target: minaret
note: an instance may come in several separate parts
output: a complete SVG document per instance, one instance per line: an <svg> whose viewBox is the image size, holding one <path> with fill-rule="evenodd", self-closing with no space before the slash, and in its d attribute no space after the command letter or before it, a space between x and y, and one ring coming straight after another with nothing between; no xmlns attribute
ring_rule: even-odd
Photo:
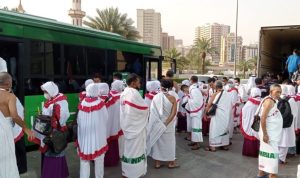
<svg viewBox="0 0 300 178"><path fill-rule="evenodd" d="M72 7L69 11L69 15L72 19L72 23L73 25L82 26L82 19L85 15L85 12L81 10L81 0L72 0Z"/></svg>
<svg viewBox="0 0 300 178"><path fill-rule="evenodd" d="M19 2L19 4L17 8L17 12L21 13L25 13L25 10L23 9L21 0Z"/></svg>

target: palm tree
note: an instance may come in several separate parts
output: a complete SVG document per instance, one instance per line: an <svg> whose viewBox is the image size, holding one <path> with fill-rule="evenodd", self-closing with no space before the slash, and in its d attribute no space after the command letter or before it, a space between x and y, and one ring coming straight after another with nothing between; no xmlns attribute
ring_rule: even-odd
<svg viewBox="0 0 300 178"><path fill-rule="evenodd" d="M137 40L141 37L136 29L133 25L134 21L130 18L127 17L127 14L121 14L117 8L110 7L103 10L96 9L96 11L98 15L97 16L93 18L89 16L87 16L88 21L83 20L84 25L88 26L88 27L100 30L116 33L121 35L130 40Z"/></svg>
<svg viewBox="0 0 300 178"><path fill-rule="evenodd" d="M181 53L176 50L178 49L175 48L174 48L164 51L164 56L165 56L167 61L170 61L172 59L176 59L180 57L181 55Z"/></svg>
<svg viewBox="0 0 300 178"><path fill-rule="evenodd" d="M246 78L246 71L248 71L248 70L253 68L253 65L250 60L246 61L247 60L241 60L238 65L239 68L242 72L243 70L243 77Z"/></svg>
<svg viewBox="0 0 300 178"><path fill-rule="evenodd" d="M173 59L176 60L176 64L177 63L181 55L180 51L179 53L176 48L173 48L165 51L164 50L165 62L167 63L171 63Z"/></svg>
<svg viewBox="0 0 300 178"><path fill-rule="evenodd" d="M254 73L256 76L257 72L257 59L258 59L256 55L255 57L249 60L249 62L252 66L251 70L252 69L254 69Z"/></svg>
<svg viewBox="0 0 300 178"><path fill-rule="evenodd" d="M205 63L206 55L208 54L213 55L211 54L217 53L217 52L216 48L212 47L211 46L211 40L213 39L199 38L198 38L195 43L192 49L201 59L202 73L203 75L205 72Z"/></svg>

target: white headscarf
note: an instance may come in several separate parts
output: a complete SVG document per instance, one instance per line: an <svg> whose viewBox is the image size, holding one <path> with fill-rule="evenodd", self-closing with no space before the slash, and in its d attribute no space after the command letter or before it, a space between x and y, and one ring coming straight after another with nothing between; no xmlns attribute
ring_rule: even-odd
<svg viewBox="0 0 300 178"><path fill-rule="evenodd" d="M2 58L0 56L0 72L7 72L7 65L6 61Z"/></svg>
<svg viewBox="0 0 300 178"><path fill-rule="evenodd" d="M111 90L118 91L118 92L122 92L124 89L125 88L124 83L122 80L117 80L113 81L113 83L111 85Z"/></svg>
<svg viewBox="0 0 300 178"><path fill-rule="evenodd" d="M251 88L256 87L255 81L256 77L257 76L251 76L248 80L246 86L246 88L247 92L251 90Z"/></svg>
<svg viewBox="0 0 300 178"><path fill-rule="evenodd" d="M47 82L41 86L41 88L42 90L47 92L52 98L59 94L59 90L58 87L54 82L50 81L48 82Z"/></svg>
<svg viewBox="0 0 300 178"><path fill-rule="evenodd" d="M287 85L283 84L282 86L281 84L282 93L281 91L281 96L285 96L288 95L288 89Z"/></svg>
<svg viewBox="0 0 300 178"><path fill-rule="evenodd" d="M185 85L190 86L190 81L186 79L187 80L183 80L182 82L182 85Z"/></svg>
<svg viewBox="0 0 300 178"><path fill-rule="evenodd" d="M258 88L252 88L250 93L250 97L252 97L253 98L258 96L261 97L261 90Z"/></svg>
<svg viewBox="0 0 300 178"><path fill-rule="evenodd" d="M91 79L89 79L85 81L85 87L86 89L88 85L93 83L95 82Z"/></svg>
<svg viewBox="0 0 300 178"><path fill-rule="evenodd" d="M86 88L86 95L89 97L97 97L99 94L100 93L100 89L98 85L94 83L89 84Z"/></svg>
<svg viewBox="0 0 300 178"><path fill-rule="evenodd" d="M109 85L106 83L99 83L97 84L99 88L99 96L105 96L109 94Z"/></svg>
<svg viewBox="0 0 300 178"><path fill-rule="evenodd" d="M160 88L160 82L158 81L147 81L146 86L147 91L151 92L155 92L159 90Z"/></svg>
<svg viewBox="0 0 300 178"><path fill-rule="evenodd" d="M235 82L234 79L229 79L228 82L228 86L229 88L233 88L235 86Z"/></svg>
<svg viewBox="0 0 300 178"><path fill-rule="evenodd" d="M291 96L295 95L295 87L291 85L287 85L287 91L289 96Z"/></svg>

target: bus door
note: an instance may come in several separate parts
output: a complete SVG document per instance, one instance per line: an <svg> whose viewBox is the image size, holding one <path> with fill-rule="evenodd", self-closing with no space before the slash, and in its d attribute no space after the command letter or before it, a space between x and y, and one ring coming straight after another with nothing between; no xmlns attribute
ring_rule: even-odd
<svg viewBox="0 0 300 178"><path fill-rule="evenodd" d="M145 57L144 60L145 58L146 68L146 81L150 81L157 80L161 79L161 64L159 58L155 58Z"/></svg>
<svg viewBox="0 0 300 178"><path fill-rule="evenodd" d="M0 37L0 57L6 61L7 65L7 70L13 78L13 83L12 90L21 101L23 101L22 82L23 84L21 75L22 76L21 72L22 68L20 62L25 60L21 60L24 56L24 43L18 40L2 37Z"/></svg>

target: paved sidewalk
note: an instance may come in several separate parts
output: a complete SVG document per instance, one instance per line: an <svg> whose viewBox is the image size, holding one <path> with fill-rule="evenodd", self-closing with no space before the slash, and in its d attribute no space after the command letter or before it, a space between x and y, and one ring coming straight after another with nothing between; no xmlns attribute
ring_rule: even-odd
<svg viewBox="0 0 300 178"><path fill-rule="evenodd" d="M177 154L178 162L181 167L173 170L169 169L165 166L158 170L154 168L153 160L148 159L148 171L145 178L254 178L257 173L257 159L242 156L241 152L242 148L242 141L243 139L241 135L234 135L233 144L228 151L218 151L214 153L205 151L203 148L207 145L208 137L204 137L205 143L202 144L202 149L192 152L184 139L185 134L183 133L177 135ZM21 178L38 178L40 174L40 154L38 151L28 152L28 162L29 172L21 176ZM72 143L68 145L67 153L67 157L69 168L70 178L79 178L79 159L73 144ZM280 166L279 175L280 178L296 178L297 170L297 165L300 164L300 156L287 159L288 164L284 166ZM105 178L121 178L121 170L120 165L117 167L105 168ZM93 170L91 170L91 178L94 177Z"/></svg>

